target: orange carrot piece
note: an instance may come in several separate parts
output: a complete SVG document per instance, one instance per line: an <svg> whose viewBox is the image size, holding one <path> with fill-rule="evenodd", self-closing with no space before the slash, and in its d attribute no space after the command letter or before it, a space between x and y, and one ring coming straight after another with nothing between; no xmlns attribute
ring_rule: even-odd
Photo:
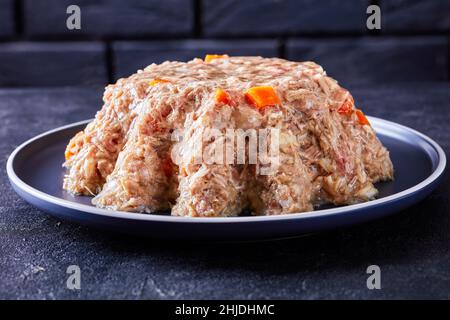
<svg viewBox="0 0 450 320"><path fill-rule="evenodd" d="M348 97L344 102L338 109L337 111L339 114L348 115L352 113L353 111L354 101L352 97Z"/></svg>
<svg viewBox="0 0 450 320"><path fill-rule="evenodd" d="M77 144L78 139L76 137L80 135L82 135L82 131L80 131L73 137L66 148L65 153L65 159L68 160L74 155L78 152Z"/></svg>
<svg viewBox="0 0 450 320"><path fill-rule="evenodd" d="M228 104L230 103L230 99L228 94L226 91L219 88L218 88L215 93L215 99L216 103Z"/></svg>
<svg viewBox="0 0 450 320"><path fill-rule="evenodd" d="M65 159L68 160L74 155L69 149L68 147L65 152Z"/></svg>
<svg viewBox="0 0 450 320"><path fill-rule="evenodd" d="M361 125L370 125L370 123L364 114L361 110L356 110L356 113L358 120Z"/></svg>
<svg viewBox="0 0 450 320"><path fill-rule="evenodd" d="M68 160L78 151L74 150L75 146L76 146L74 142L70 143L66 148L65 153L65 159Z"/></svg>
<svg viewBox="0 0 450 320"><path fill-rule="evenodd" d="M149 86L154 86L161 83L170 83L170 81L169 80L161 79L155 79L149 82Z"/></svg>
<svg viewBox="0 0 450 320"><path fill-rule="evenodd" d="M273 88L269 86L261 86L257 87L253 87L247 90L245 94L247 99L249 103L253 105L259 109L267 106L271 106L280 105L281 101Z"/></svg>
<svg viewBox="0 0 450 320"><path fill-rule="evenodd" d="M215 59L220 59L228 57L225 55L209 54L208 53L205 57L204 61L207 63L208 63Z"/></svg>

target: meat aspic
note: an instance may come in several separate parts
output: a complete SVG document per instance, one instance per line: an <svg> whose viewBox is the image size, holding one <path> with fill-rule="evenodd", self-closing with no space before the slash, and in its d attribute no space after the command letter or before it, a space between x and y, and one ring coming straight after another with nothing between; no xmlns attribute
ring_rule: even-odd
<svg viewBox="0 0 450 320"><path fill-rule="evenodd" d="M93 203L98 207L123 211L152 213L163 210L171 210L172 215L197 217L236 216L247 208L255 215L273 215L312 211L317 204L328 203L343 205L367 201L375 198L378 192L373 183L393 179L393 166L388 152L377 138L368 120L356 106L350 93L326 74L322 67L312 62L293 62L277 58L237 57L210 55L203 60L198 58L188 62L168 62L153 64L131 76L107 87L103 97L104 105L85 129L74 136L67 146L64 165L67 169L63 187L73 194L94 196ZM266 146L275 147L264 153Z"/></svg>

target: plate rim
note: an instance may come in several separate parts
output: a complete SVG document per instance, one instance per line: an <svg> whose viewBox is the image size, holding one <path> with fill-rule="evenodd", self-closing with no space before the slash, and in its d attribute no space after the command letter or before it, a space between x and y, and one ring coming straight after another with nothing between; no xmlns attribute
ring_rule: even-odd
<svg viewBox="0 0 450 320"><path fill-rule="evenodd" d="M84 204L76 203L50 195L29 185L19 178L13 167L14 161L18 153L27 146L35 141L52 134L67 129L89 123L92 119L80 121L58 127L44 132L20 144L10 155L7 161L6 170L11 183L22 191L36 198L53 204L54 205L89 214L98 215L109 218L118 218L122 219L152 222L191 223L230 223L234 222L245 223L265 222L285 220L298 220L320 218L332 215L337 215L374 207L395 201L417 192L439 179L442 175L445 169L447 160L444 150L434 140L422 133L409 127L387 120L376 117L368 116L369 120L373 123L384 123L397 129L409 131L410 133L419 137L426 142L434 149L438 156L438 162L435 169L428 177L417 184L403 191L381 198L366 202L333 208L307 212L302 212L278 215L261 216L227 217L185 217L161 215L109 210L95 207Z"/></svg>

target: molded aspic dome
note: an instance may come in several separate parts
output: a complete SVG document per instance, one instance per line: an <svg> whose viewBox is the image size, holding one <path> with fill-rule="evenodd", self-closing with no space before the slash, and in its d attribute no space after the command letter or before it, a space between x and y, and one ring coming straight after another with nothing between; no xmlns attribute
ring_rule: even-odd
<svg viewBox="0 0 450 320"><path fill-rule="evenodd" d="M68 169L63 188L75 194L94 195L93 203L97 206L117 210L150 213L169 209L173 215L188 216L237 216L246 208L256 215L284 214L314 210L314 205L324 203L349 204L373 199L377 193L374 182L393 179L393 167L387 150L382 146L363 113L356 108L352 96L313 62L293 62L276 58L246 57L231 57L224 55L208 55L205 60L197 59L187 62L165 62L159 65L153 64L131 76L107 87L103 99L105 103L92 122L72 139L67 148L64 166Z"/></svg>

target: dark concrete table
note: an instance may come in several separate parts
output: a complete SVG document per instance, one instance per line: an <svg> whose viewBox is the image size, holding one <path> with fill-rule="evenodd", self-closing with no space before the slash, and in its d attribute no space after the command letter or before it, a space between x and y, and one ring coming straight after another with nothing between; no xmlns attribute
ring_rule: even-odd
<svg viewBox="0 0 450 320"><path fill-rule="evenodd" d="M18 144L39 133L61 125L92 117L100 104L101 89L0 89L0 298L16 299L127 298L189 299L204 298L299 298L304 299L353 298L450 298L450 181L448 172L442 184L429 198L412 208L385 219L349 228L291 240L238 244L181 243L135 238L112 234L58 220L30 206L15 194L7 181L5 166L7 157ZM450 84L409 84L385 87L353 88L356 100L367 113L413 127L432 137L448 152L450 145ZM366 285L366 269L371 263L381 267L381 290L367 290ZM81 291L71 291L66 288L67 267L74 264L81 267Z"/></svg>

